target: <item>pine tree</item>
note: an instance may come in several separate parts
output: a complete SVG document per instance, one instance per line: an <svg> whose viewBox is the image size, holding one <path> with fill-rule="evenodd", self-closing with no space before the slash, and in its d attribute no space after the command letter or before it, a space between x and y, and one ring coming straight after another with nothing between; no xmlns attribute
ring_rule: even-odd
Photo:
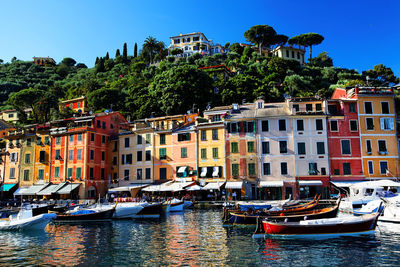
<svg viewBox="0 0 400 267"><path fill-rule="evenodd" d="M123 61L126 62L127 62L127 43L124 43L123 48Z"/></svg>
<svg viewBox="0 0 400 267"><path fill-rule="evenodd" d="M98 65L97 63L95 67L96 73L103 72L105 71L104 62L104 60L101 56L98 61Z"/></svg>
<svg viewBox="0 0 400 267"><path fill-rule="evenodd" d="M116 59L118 57L120 57L120 51L118 48L116 51L116 56L115 54Z"/></svg>
<svg viewBox="0 0 400 267"><path fill-rule="evenodd" d="M108 60L109 58L109 53L107 51L105 58L105 60Z"/></svg>
<svg viewBox="0 0 400 267"><path fill-rule="evenodd" d="M96 65L97 65L99 61L99 57L96 57L95 64Z"/></svg>
<svg viewBox="0 0 400 267"><path fill-rule="evenodd" d="M134 48L134 58L138 57L137 56L137 43L135 43Z"/></svg>

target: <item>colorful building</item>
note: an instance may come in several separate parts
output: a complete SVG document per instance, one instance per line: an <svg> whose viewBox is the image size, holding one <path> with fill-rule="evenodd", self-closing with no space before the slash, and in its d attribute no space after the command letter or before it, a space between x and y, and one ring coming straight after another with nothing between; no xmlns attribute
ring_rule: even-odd
<svg viewBox="0 0 400 267"><path fill-rule="evenodd" d="M203 33L199 32L195 32L193 33L185 34L181 34L177 36L170 37L171 43L168 48L170 52L176 49L180 49L183 51L182 56L187 57L196 53L199 53L207 55L220 54L224 52L223 47L219 44L214 44L211 40L207 39Z"/></svg>
<svg viewBox="0 0 400 267"><path fill-rule="evenodd" d="M74 111L80 113L85 113L89 112L89 108L87 102L87 100L85 96L83 96L76 98L63 101L61 101L59 105L59 109L61 110L64 108L69 108Z"/></svg>

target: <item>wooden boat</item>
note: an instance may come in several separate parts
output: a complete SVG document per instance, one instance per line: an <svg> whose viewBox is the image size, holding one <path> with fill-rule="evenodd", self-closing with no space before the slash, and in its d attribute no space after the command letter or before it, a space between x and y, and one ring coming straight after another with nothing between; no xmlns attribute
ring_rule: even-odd
<svg viewBox="0 0 400 267"><path fill-rule="evenodd" d="M163 207L166 213L171 212L176 212L183 211L184 205L184 201L183 201L176 199L171 199L173 200L168 200L164 203Z"/></svg>
<svg viewBox="0 0 400 267"><path fill-rule="evenodd" d="M24 207L19 211L17 215L13 215L8 218L2 219L0 221L0 230L30 230L28 231L37 230L43 230L49 222L57 217L57 214L45 213L33 216L33 209Z"/></svg>
<svg viewBox="0 0 400 267"><path fill-rule="evenodd" d="M57 214L57 218L53 221L56 223L64 223L85 222L110 221L115 211L115 205L112 209L105 210L85 209L77 210L65 213Z"/></svg>
<svg viewBox="0 0 400 267"><path fill-rule="evenodd" d="M377 213L365 215L357 217L354 216L350 217L345 217L325 219L305 220L298 222L274 222L266 220L262 220L262 228L258 227L253 237L258 237L263 236L268 237L291 238L323 238L350 235L373 234L375 230L380 213L378 211Z"/></svg>

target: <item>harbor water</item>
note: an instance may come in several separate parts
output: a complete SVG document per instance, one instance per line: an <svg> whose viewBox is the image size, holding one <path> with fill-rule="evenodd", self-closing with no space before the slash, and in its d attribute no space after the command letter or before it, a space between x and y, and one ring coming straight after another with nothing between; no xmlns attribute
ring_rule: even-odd
<svg viewBox="0 0 400 267"><path fill-rule="evenodd" d="M222 210L195 210L169 214L161 219L143 220L124 220L108 222L74 225L47 225L46 231L32 232L2 232L0 236L0 266L30 266L34 265L71 266L169 266L174 265L207 266L211 265L220 266L398 266L400 259L400 225L379 222L375 236L363 237L347 237L318 240L306 239L300 240L252 239L253 227L222 227Z"/></svg>

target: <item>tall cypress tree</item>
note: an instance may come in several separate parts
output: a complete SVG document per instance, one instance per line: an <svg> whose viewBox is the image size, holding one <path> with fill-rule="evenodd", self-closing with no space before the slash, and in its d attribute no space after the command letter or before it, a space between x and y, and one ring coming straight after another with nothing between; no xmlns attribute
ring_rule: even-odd
<svg viewBox="0 0 400 267"><path fill-rule="evenodd" d="M95 64L95 65L98 64L99 60L99 57L96 57Z"/></svg>
<svg viewBox="0 0 400 267"><path fill-rule="evenodd" d="M108 60L109 58L109 53L107 51L105 58L105 60Z"/></svg>
<svg viewBox="0 0 400 267"><path fill-rule="evenodd" d="M118 48L116 51L116 56L115 54L116 59L118 57L120 57L120 51Z"/></svg>
<svg viewBox="0 0 400 267"><path fill-rule="evenodd" d="M137 56L137 44L135 41L134 50L134 58L138 57Z"/></svg>
<svg viewBox="0 0 400 267"><path fill-rule="evenodd" d="M123 48L123 61L126 62L127 62L127 55L128 57L127 52L127 43L124 43Z"/></svg>

